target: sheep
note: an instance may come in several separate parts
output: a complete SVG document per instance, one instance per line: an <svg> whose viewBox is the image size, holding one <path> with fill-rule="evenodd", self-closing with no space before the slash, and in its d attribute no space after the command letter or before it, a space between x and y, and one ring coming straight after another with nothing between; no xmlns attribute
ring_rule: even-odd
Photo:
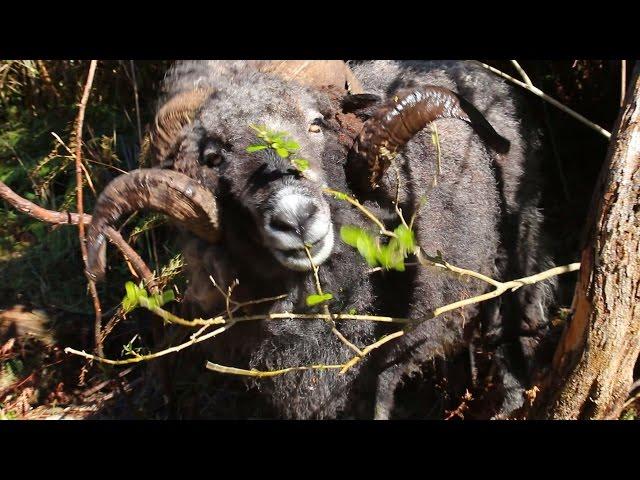
<svg viewBox="0 0 640 480"><path fill-rule="evenodd" d="M449 263L499 279L519 278L550 267L539 208L540 142L534 125L523 112L516 93L501 80L470 62L410 62L375 61L358 64L352 69L368 95L363 107L365 123L346 164L350 184L365 202L393 213L397 184L394 174L384 174L392 158L400 170L399 205L408 219L414 214L421 198L426 198L426 206L419 211L415 224L416 239L424 251L434 256L439 250ZM522 393L528 382L527 373L533 368L539 345L548 328L548 311L553 298L554 281L532 286L483 307L482 326L485 341L496 349L496 363L501 371L504 400L500 413L507 416L522 405ZM449 355L469 344L471 330L468 320L478 315L480 308L476 305L440 317L426 320L381 352L377 376L375 418L382 419L391 417L397 386L413 375L419 375L423 366L435 357ZM409 299L406 309L390 313L425 319L433 308L487 291L488 284L475 280L465 282L431 269L420 269L411 277L406 274L398 286ZM438 176L436 169L437 148L428 125L432 120L437 128L442 172ZM367 178L361 174L366 166L371 173ZM392 307L393 297L382 301Z"/></svg>
<svg viewBox="0 0 640 480"><path fill-rule="evenodd" d="M311 82L297 83L277 72L263 72L251 62L179 61L166 76L163 97L149 135L154 168L138 170L116 178L99 196L88 232L89 274L100 280L104 275L104 229L130 211L144 208L162 211L189 232L183 249L190 283L184 301L187 317L212 316L224 310L225 298L211 285L210 276L225 288L238 278L240 283L233 291L234 301L243 302L286 294L286 298L252 306L252 313L287 312L322 312L322 306L306 306L307 296L316 293L315 277L303 246L307 243L323 290L334 295L329 307L334 311L371 312L374 301L366 264L353 249L335 240L341 224L364 225L364 220L346 204L322 193L324 185L347 191L345 174L339 161L323 161L334 134L323 130L321 108L326 108L326 96ZM239 323L218 339L207 358L213 362L266 370L313 364L341 364L355 354L334 333L326 321L283 320ZM348 415L353 383L364 363L343 376L334 371L302 371L254 382L279 418L333 418ZM302 173L270 147L250 153L246 149L259 142L252 125L285 132L300 145L295 154L308 161L308 167ZM373 326L366 322L348 322L336 327L352 343L363 346L373 341ZM335 88L347 92L341 76Z"/></svg>
<svg viewBox="0 0 640 480"><path fill-rule="evenodd" d="M287 294L269 305L253 305L252 313L321 311L304 303L308 295L315 293L315 279L302 245L309 242L323 289L334 293L331 310L425 318L433 308L487 290L478 281L462 282L439 271L409 269L401 275L371 276L359 253L335 239L341 225L370 226L357 209L321 193L324 185L355 195L393 228L396 177L386 173L391 157L399 167L399 205L409 219L423 196L428 202L416 215L415 230L420 247L431 255L440 249L448 262L499 278L529 274L545 263L535 185L537 139L520 125L513 94L501 83L463 62L439 63L367 62L355 66L353 74L340 63L326 81L321 75L297 76L304 68L274 67L275 62L183 62L178 62L167 75L156 118L149 132L149 149L154 168L136 171L113 181L100 196L87 234L89 243L88 274L99 280L104 274L105 229L131 210L147 208L163 211L188 232L184 250L190 284L184 300L187 317L210 316L224 309L224 296L211 287L210 275L225 287L239 278L233 297L239 301ZM398 340L374 352L343 376L334 371L305 371L251 381L279 418L391 417L396 388L435 356L454 352L468 344L469 322L480 310L472 305L463 312L424 321ZM208 355L211 361L268 370L300 365L344 363L354 353L331 332L330 325L322 321L283 320L238 324L222 336ZM550 288L531 287L526 291L484 310L484 336L496 345L505 388L505 411L516 409L525 380L512 362L512 344L522 344L520 355L528 362L535 356L535 344L545 327ZM298 154L310 163L304 173L269 148L251 153L246 150L258 140L250 123L286 132L300 144ZM390 329L365 322L343 322L338 327L347 339L362 348ZM434 186L436 150L426 124L433 120L439 132L442 170ZM396 114L401 104L405 114Z"/></svg>

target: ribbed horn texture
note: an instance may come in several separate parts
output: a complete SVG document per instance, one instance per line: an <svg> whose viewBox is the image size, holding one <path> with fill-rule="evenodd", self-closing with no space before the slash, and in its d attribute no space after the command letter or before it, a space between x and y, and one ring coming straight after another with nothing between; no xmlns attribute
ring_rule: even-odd
<svg viewBox="0 0 640 480"><path fill-rule="evenodd" d="M193 179L181 173L169 170L151 169L139 169L118 177L105 188L98 199L87 234L88 250L88 263L87 274L98 281L104 277L106 257L106 239L104 231L106 227L114 227L116 223L123 215L139 210L151 210L166 214L185 228L207 241L214 242L219 238L219 224L217 207L214 193L203 187Z"/></svg>
<svg viewBox="0 0 640 480"><path fill-rule="evenodd" d="M375 189L395 156L415 135L433 121L445 118L455 118L468 122L487 144L499 153L507 153L510 147L510 142L496 132L482 114L469 102L451 90L436 86L424 86L419 88L400 92L376 111L372 117L366 121L352 148L347 167L351 178L362 178L358 185L364 189ZM362 173L365 168L369 175L364 177Z"/></svg>

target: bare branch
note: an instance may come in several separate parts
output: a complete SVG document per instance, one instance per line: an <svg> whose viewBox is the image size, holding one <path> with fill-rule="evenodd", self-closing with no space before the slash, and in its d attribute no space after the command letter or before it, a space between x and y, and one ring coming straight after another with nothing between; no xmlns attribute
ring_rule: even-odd
<svg viewBox="0 0 640 480"><path fill-rule="evenodd" d="M135 68L135 64L133 60L130 60L130 64L132 75L132 81L134 93L135 105L136 113L137 129L139 144L140 148L142 148L143 141L142 136L142 132L140 110L139 103L138 90L136 78Z"/></svg>
<svg viewBox="0 0 640 480"><path fill-rule="evenodd" d="M621 63L621 90L620 105L621 109L624 105L624 101L626 96L626 60L622 60Z"/></svg>
<svg viewBox="0 0 640 480"><path fill-rule="evenodd" d="M356 207L366 216L376 224L379 228L381 234L395 238L396 236L392 231L387 230L383 223L372 213L357 200L348 195L338 191L328 188L324 188L323 191L336 197L345 200Z"/></svg>
<svg viewBox="0 0 640 480"><path fill-rule="evenodd" d="M323 310L329 318L326 322L330 327L332 332L341 342L354 351L361 357L364 353L355 345L347 339L342 333L338 331L334 320L333 319L328 307L325 302L323 305ZM318 273L318 268L313 261L309 248L305 244L304 248L312 269L316 285L316 288L318 295L322 296L324 293L322 289Z"/></svg>
<svg viewBox="0 0 640 480"><path fill-rule="evenodd" d="M400 337L405 334L405 330L401 330L382 338L366 347L363 351L363 355L354 357L347 362L343 367L340 372L340 374L344 374L357 363L367 354L373 350L385 344L390 341Z"/></svg>
<svg viewBox="0 0 640 480"><path fill-rule="evenodd" d="M477 62L483 67L527 90L540 97L571 116L582 123L606 137L609 140L611 136L611 133L594 123L584 117L551 97L536 87L520 81L495 68L481 62Z"/></svg>
<svg viewBox="0 0 640 480"><path fill-rule="evenodd" d="M84 215L83 192L83 174L86 170L82 163L82 134L85 112L93 81L95 71L97 64L97 60L91 60L88 74L80 104L76 122L75 141L76 189L78 215L81 217ZM101 357L103 353L101 337L101 324L102 314L101 307L95 283L92 279L87 278L95 313L95 336L96 350ZM84 223L79 221L79 238L81 251L83 262L86 269L87 263L87 249L85 241L85 236Z"/></svg>
<svg viewBox="0 0 640 480"><path fill-rule="evenodd" d="M5 184L0 181L0 198L5 200L16 209L32 217L48 223L63 225L78 225L82 217L82 223L87 224L91 223L91 216L86 214L81 216L77 213L52 211L39 206L32 202L18 195ZM109 226L105 231L108 238L122 253L127 261L131 263L135 272L140 278L144 279L146 285L153 289L155 284L153 274L143 260L131 247L118 232Z"/></svg>
<svg viewBox="0 0 640 480"><path fill-rule="evenodd" d="M168 322L190 327L207 327L213 325L224 325L205 335L200 335L206 328L201 328L185 343L151 354L120 360L113 360L69 348L64 349L66 353L78 355L96 361L112 365L123 365L151 360L179 351L192 345L212 338L227 330L237 323L246 321L294 319L309 320L349 320L376 321L386 323L397 323L412 326L441 315L449 311L474 303L478 303L500 295L509 290L513 291L525 285L536 283L557 275L578 270L581 265L577 263L553 268L535 275L506 282L498 282L481 274L459 268L444 262L442 268L451 269L454 273L467 275L482 279L488 279L499 285L496 289L486 294L463 300L435 309L429 317L418 319L399 318L368 315L334 314L314 314L276 313L228 318L221 316L209 319L184 320L161 308L150 305L144 297L139 298L140 304ZM345 373L373 350L405 334L405 328L384 337L362 349L360 354L356 355L343 365L339 366L341 373ZM337 369L338 365L315 365L310 367L291 367L287 369L259 373L253 376L272 376L303 369ZM236 373L242 375L253 372L232 367L216 366L213 370L224 369L224 373Z"/></svg>
<svg viewBox="0 0 640 480"><path fill-rule="evenodd" d="M229 324L219 328L205 335L195 338L193 338L186 342L181 344L152 354L136 356L131 358L120 360L114 360L86 353L85 351L79 351L69 347L65 348L65 353L77 355L92 360L102 363L116 366L142 362L152 360L169 354L178 352L192 345L205 341L218 335L231 328L232 324Z"/></svg>
<svg viewBox="0 0 640 480"><path fill-rule="evenodd" d="M523 79L526 84L530 87L534 87L530 79L524 70L516 60L511 60L511 62L514 66Z"/></svg>
<svg viewBox="0 0 640 480"><path fill-rule="evenodd" d="M308 366L290 367L278 370L264 371L254 370L256 369L249 370L225 366L217 364L211 362L207 362L206 367L208 369L220 373L256 377L260 378L276 376L295 371L315 370L341 369L345 365L314 365Z"/></svg>

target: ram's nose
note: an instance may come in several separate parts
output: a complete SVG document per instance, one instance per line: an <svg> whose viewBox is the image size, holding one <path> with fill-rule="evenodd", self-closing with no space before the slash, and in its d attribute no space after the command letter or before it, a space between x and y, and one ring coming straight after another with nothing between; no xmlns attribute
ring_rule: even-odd
<svg viewBox="0 0 640 480"><path fill-rule="evenodd" d="M313 244L322 239L328 233L330 220L328 214L323 212L315 198L297 193L290 193L279 197L270 215L266 218L265 230L271 241L273 247L280 249L299 249L303 244Z"/></svg>
<svg viewBox="0 0 640 480"><path fill-rule="evenodd" d="M306 198L299 195L291 195L283 197L278 208L271 217L269 222L269 226L273 231L278 232L290 233L294 232L302 236L307 229L315 220L315 215L318 210L312 199Z"/></svg>

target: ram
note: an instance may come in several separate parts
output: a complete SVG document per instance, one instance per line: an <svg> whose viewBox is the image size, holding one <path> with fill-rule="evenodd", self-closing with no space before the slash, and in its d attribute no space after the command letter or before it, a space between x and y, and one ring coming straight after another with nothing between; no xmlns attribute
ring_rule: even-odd
<svg viewBox="0 0 640 480"><path fill-rule="evenodd" d="M303 61L296 67L275 62L184 62L178 62L167 75L164 94L149 135L149 150L154 168L134 171L116 178L100 195L88 233L90 275L101 279L105 269L105 230L128 212L146 208L163 212L189 233L184 245L189 281L184 303L189 317L212 316L224 309L224 297L211 285L210 276L225 288L239 278L233 299L244 301L287 295L269 304L252 305L252 313L287 312L321 312L325 305L307 306L307 298L318 290L312 266L319 266L319 286L334 297L328 305L332 312L374 313L423 318L436 307L485 290L487 285L457 279L437 270L408 268L403 274L373 274L356 250L338 240L338 233L345 224L368 230L370 221L348 203L324 194L325 187L353 194L392 228L400 223L394 204L396 195L407 219L415 215L416 242L430 255L440 250L449 263L500 278L529 273L544 264L536 192L536 141L520 123L513 96L502 83L461 61L447 64L388 62L365 62L354 67L354 74L341 62L329 62L314 71ZM465 319L477 316L476 306L464 311L424 321L398 340L378 350L343 375L333 371L302 371L253 381L279 418L334 418L338 416L391 417L397 386L435 357L466 347ZM331 322L290 320L239 323L222 336L210 353L211 361L264 370L316 364L340 365L355 354L337 335ZM526 380L518 371L511 346L526 346L517 352L524 359L533 358L536 340L544 328L548 293L544 288L531 288L503 306L497 301L483 313L485 337L495 343L506 389L504 411L515 409ZM349 321L336 326L346 340L363 348L390 330L367 322ZM261 141L274 133L281 145ZM438 142L433 142L429 124L438 130ZM399 175L387 173L393 161Z"/></svg>

